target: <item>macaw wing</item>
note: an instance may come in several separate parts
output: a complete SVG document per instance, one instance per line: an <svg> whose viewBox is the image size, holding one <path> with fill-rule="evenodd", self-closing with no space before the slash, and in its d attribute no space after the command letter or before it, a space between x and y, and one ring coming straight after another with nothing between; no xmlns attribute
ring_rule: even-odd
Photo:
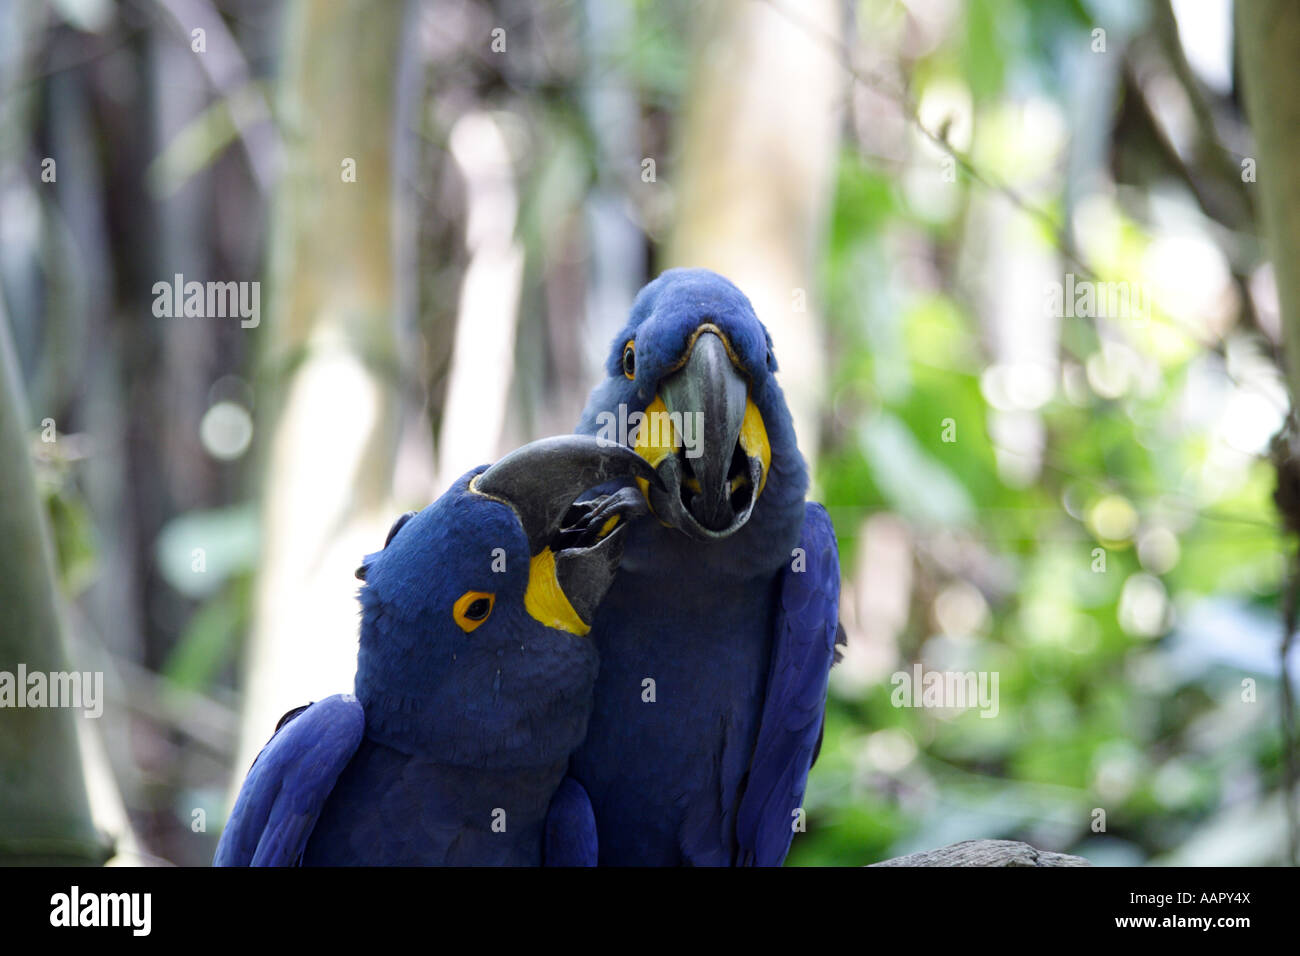
<svg viewBox="0 0 1300 956"><path fill-rule="evenodd" d="M782 573L768 681L758 735L736 823L740 865L775 866L782 864L793 838L795 813L802 803L808 773L820 743L830 668L837 658L839 581L838 553L833 527L824 506L808 502L800 542L801 555L797 553Z"/></svg>
<svg viewBox="0 0 1300 956"><path fill-rule="evenodd" d="M286 715L254 762L244 782L220 840L214 859L214 866L291 866L298 862L327 799L340 774L358 748L364 732L364 715L360 703L352 695L335 695Z"/></svg>
<svg viewBox="0 0 1300 956"><path fill-rule="evenodd" d="M546 818L543 864L548 867L593 867L597 865L598 850L596 826L593 809L587 792L576 779L566 776L552 799Z"/></svg>

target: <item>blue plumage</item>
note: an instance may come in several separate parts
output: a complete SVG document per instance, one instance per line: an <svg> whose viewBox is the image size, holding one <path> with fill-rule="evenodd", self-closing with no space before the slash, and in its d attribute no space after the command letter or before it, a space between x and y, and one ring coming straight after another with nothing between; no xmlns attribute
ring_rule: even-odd
<svg viewBox="0 0 1300 956"><path fill-rule="evenodd" d="M362 622L355 696L334 696L289 715L256 760L243 785L217 850L215 865L483 865L594 865L597 839L583 788L564 779L570 754L585 734L597 664L596 650L586 634L592 602L604 593L616 569L631 498L599 499L573 507L579 492L613 478L646 472L644 464L626 449L598 449L596 441L570 436L527 445L490 469L475 468L425 511L398 520L384 549L366 557L362 570Z"/></svg>
<svg viewBox="0 0 1300 956"><path fill-rule="evenodd" d="M780 863L788 852L793 834L793 808L801 807L807 775L819 744L830 668L836 657L839 569L836 542L829 516L820 504L809 502L799 546L806 564L802 573L788 567L782 574L769 672L759 734L737 820L737 841L741 849L740 863L762 865Z"/></svg>
<svg viewBox="0 0 1300 956"><path fill-rule="evenodd" d="M551 801L545 828L544 855L548 866L596 866L598 857L598 846L596 824L588 795L579 783L570 777L564 777Z"/></svg>
<svg viewBox="0 0 1300 956"><path fill-rule="evenodd" d="M336 695L306 707L279 728L257 758L249 772L223 834L213 864L217 866L285 866L297 863L339 774L347 766L362 739L365 721L361 705L350 695Z"/></svg>
<svg viewBox="0 0 1300 956"><path fill-rule="evenodd" d="M573 758L572 774L589 793L600 836L600 863L629 865L780 865L786 854L821 728L829 670L835 658L839 577L834 532L822 506L804 503L808 478L785 400L776 380L771 340L745 296L727 280L707 270L669 270L642 290L610 354L607 378L592 393L577 432L608 435L609 415L658 408L680 413L706 409L704 456L692 461L684 451L658 459L657 471L668 479L669 493L650 492L654 513L629 530L622 566L592 628L602 663L587 738ZM708 484L721 481L720 490L710 499ZM654 465L654 449L640 449ZM761 463L764 442L771 462Z"/></svg>

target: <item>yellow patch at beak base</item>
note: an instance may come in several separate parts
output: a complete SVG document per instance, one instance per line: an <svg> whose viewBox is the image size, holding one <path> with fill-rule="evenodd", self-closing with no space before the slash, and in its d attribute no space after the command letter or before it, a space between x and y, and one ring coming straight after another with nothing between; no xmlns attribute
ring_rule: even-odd
<svg viewBox="0 0 1300 956"><path fill-rule="evenodd" d="M681 442L664 403L660 397L656 396L646 409L639 427L633 450L650 464L653 469L667 456L675 453ZM636 476L635 481L647 503L650 504L649 484L647 479ZM660 523L667 527L667 523L660 519Z"/></svg>
<svg viewBox="0 0 1300 956"><path fill-rule="evenodd" d="M755 493L755 499L760 496L765 485L770 465L771 451L762 415L752 401L747 399L746 407L739 438L739 443L743 451L750 457L756 457L761 461L762 470L759 485Z"/></svg>
<svg viewBox="0 0 1300 956"><path fill-rule="evenodd" d="M578 636L585 636L590 630L590 626L582 620L569 601L558 581L554 554L548 546L531 558L528 582L524 598L525 608L530 615L545 626L567 631Z"/></svg>

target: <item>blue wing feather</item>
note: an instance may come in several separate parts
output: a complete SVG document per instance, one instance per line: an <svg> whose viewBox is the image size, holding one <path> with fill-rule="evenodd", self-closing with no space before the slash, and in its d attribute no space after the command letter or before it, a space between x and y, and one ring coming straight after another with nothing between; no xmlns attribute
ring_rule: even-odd
<svg viewBox="0 0 1300 956"><path fill-rule="evenodd" d="M587 792L576 779L566 776L553 796L547 815L545 827L544 865L550 867L584 867L597 865L598 849L594 812Z"/></svg>
<svg viewBox="0 0 1300 956"><path fill-rule="evenodd" d="M782 572L770 668L758 737L738 813L736 828L741 865L776 866L783 862L792 840L794 811L801 806L808 774L821 734L830 668L835 660L838 628L839 564L834 530L826 510L818 503L807 503L800 543L805 561L803 571L794 570L794 561Z"/></svg>
<svg viewBox="0 0 1300 956"><path fill-rule="evenodd" d="M308 706L282 723L255 761L242 786L214 856L214 866L287 866L297 864L327 799L340 774L356 752L364 733L364 715L360 703L352 695L335 695Z"/></svg>

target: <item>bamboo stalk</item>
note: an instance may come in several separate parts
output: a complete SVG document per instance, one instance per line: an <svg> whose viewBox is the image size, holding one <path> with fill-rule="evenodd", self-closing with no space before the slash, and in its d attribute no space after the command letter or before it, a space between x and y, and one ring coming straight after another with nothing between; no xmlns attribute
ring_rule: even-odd
<svg viewBox="0 0 1300 956"><path fill-rule="evenodd" d="M0 865L102 865L113 850L95 830L82 766L75 721L84 719L80 711L59 707L16 707L17 697L0 710L0 848ZM0 669L16 682L20 664L28 674L67 671L67 657L58 605L52 544L29 455L27 424L29 415L6 316L0 310L0 460L3 464L4 493L0 498L0 624ZM15 695L26 695L27 687L14 686Z"/></svg>

